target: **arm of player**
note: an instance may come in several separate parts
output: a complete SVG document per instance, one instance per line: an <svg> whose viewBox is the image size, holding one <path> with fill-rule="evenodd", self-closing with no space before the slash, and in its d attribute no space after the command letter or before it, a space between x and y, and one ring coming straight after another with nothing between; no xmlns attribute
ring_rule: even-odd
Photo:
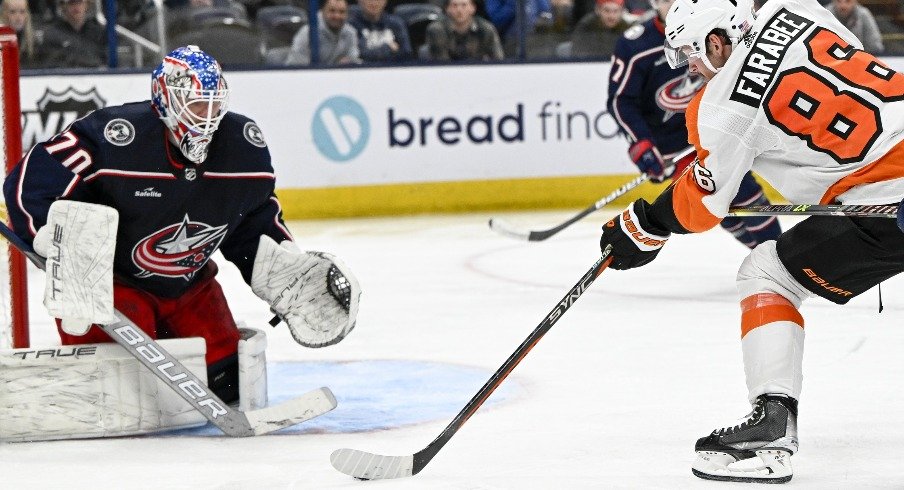
<svg viewBox="0 0 904 490"><path fill-rule="evenodd" d="M613 261L610 267L617 269L628 269L645 265L655 259L671 233L685 234L705 231L717 225L728 212L729 207L758 150L752 148L740 137L723 129L731 126L716 118L712 109L705 120L698 117L702 91L688 107L687 116L689 140L695 147L699 158L684 172L651 204L641 199L633 203L622 213L604 226L601 241L601 249L611 244Z"/></svg>
<svg viewBox="0 0 904 490"><path fill-rule="evenodd" d="M64 331L72 335L84 335L92 324L105 324L115 321L113 297L113 266L119 213L114 209L106 206L75 201L59 200L50 206L46 224L38 230L33 242L34 251L47 258L44 298L44 304L51 316L62 319L61 326Z"/></svg>
<svg viewBox="0 0 904 490"><path fill-rule="evenodd" d="M77 195L85 191L82 177L94 171L93 161L97 151L97 145L93 135L94 120L89 116L75 122L65 131L42 143L35 145L5 178L3 190L12 228L20 238L30 245L38 229L45 225L51 204L59 198L78 199Z"/></svg>
<svg viewBox="0 0 904 490"><path fill-rule="evenodd" d="M293 337L298 343L307 347L324 347L341 341L355 326L361 290L356 279L349 269L334 256L321 252L301 252L293 241L286 240L280 244L263 234L255 257L251 285L253 292L268 303L274 311L288 324Z"/></svg>
<svg viewBox="0 0 904 490"><path fill-rule="evenodd" d="M669 176L665 170L664 159L652 140L653 134L642 114L641 101L646 95L646 83L650 73L650 65L658 52L645 52L636 53L633 47L633 43L623 36L617 41L613 56L613 60L608 87L607 108L621 131L628 139L630 145L629 156L641 172L645 173L654 181L661 182Z"/></svg>
<svg viewBox="0 0 904 490"><path fill-rule="evenodd" d="M704 89L689 104L686 114L689 141L696 148L697 160L682 174L674 180L673 185L660 195L653 204L649 214L651 221L663 229L678 233L694 233L706 231L716 226L726 216L744 177L751 168L754 158L763 151L758 145L769 145L772 140L769 133L756 133L767 129L750 124L750 120L732 112L702 104Z"/></svg>

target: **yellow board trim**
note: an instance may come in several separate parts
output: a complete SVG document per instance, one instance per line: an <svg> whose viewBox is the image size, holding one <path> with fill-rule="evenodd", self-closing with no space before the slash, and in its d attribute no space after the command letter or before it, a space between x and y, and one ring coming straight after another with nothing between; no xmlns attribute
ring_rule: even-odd
<svg viewBox="0 0 904 490"><path fill-rule="evenodd" d="M439 213L451 213L487 210L517 210L567 208L585 208L632 179L636 174L521 179L356 186L304 189L278 189L277 194L283 208L284 220L315 219ZM630 191L614 202L613 206L625 205L641 197L651 201L666 188L666 184L655 184L647 182ZM781 200L781 196L769 186L764 184L767 195L773 202Z"/></svg>

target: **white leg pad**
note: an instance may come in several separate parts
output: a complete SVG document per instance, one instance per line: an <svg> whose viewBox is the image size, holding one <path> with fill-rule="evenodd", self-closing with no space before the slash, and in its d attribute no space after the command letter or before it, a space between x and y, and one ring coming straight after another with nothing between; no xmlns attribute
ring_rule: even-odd
<svg viewBox="0 0 904 490"><path fill-rule="evenodd" d="M103 343L36 349L0 350L0 441L28 441L121 436L152 433L157 431L200 426L207 423L206 419L119 345ZM206 382L205 343L202 338L159 340L160 344L202 380Z"/></svg>
<svg viewBox="0 0 904 490"><path fill-rule="evenodd" d="M748 397L751 404L759 396L766 393L785 394L800 400L802 384L802 364L805 333L803 328L795 323L786 321L779 321L757 327L749 332L742 340L743 359L748 391Z"/></svg>
<svg viewBox="0 0 904 490"><path fill-rule="evenodd" d="M804 339L805 335L803 327L791 321L778 321L754 328L742 338L742 348L749 400L752 404L758 395L768 393L786 394L799 400L802 386L802 366ZM738 272L737 283L740 299L762 293L772 293L780 295L789 301L798 310L805 299L813 295L793 278L778 258L775 241L767 241L757 246L744 260Z"/></svg>
<svg viewBox="0 0 904 490"><path fill-rule="evenodd" d="M240 410L245 411L266 407L268 402L266 359L265 351L267 346L267 341L265 331L250 328L240 325L241 338L238 345L239 381Z"/></svg>

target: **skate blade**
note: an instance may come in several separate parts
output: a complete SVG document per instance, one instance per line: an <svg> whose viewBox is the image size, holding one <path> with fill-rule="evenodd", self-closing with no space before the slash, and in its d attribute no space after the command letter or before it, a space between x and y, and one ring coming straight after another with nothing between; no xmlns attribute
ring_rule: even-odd
<svg viewBox="0 0 904 490"><path fill-rule="evenodd" d="M789 482L793 475L790 459L791 455L788 451L773 449L755 451L756 456L738 461L734 456L721 452L697 451L697 458L692 467L693 474L700 478L721 481L776 484Z"/></svg>

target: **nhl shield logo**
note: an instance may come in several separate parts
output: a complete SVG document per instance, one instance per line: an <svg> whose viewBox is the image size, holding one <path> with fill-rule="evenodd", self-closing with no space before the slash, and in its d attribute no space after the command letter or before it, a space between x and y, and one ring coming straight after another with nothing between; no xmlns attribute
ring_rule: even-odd
<svg viewBox="0 0 904 490"><path fill-rule="evenodd" d="M124 119L113 119L107 123L104 129L104 136L107 141L116 146L125 146L134 141L135 135L135 130L133 125L128 121Z"/></svg>
<svg viewBox="0 0 904 490"><path fill-rule="evenodd" d="M57 111L61 112L68 111L76 111L82 116L92 111L106 106L106 101L99 94L96 87L93 87L87 91L81 92L70 86L61 92L56 92L48 88L36 104L37 108L41 112Z"/></svg>
<svg viewBox="0 0 904 490"><path fill-rule="evenodd" d="M267 146L262 133L258 125L253 122L247 122L244 126L243 133L247 141L255 146L262 148Z"/></svg>
<svg viewBox="0 0 904 490"><path fill-rule="evenodd" d="M185 177L186 180L191 181L195 180L197 176L197 172L195 168L186 168L184 173Z"/></svg>
<svg viewBox="0 0 904 490"><path fill-rule="evenodd" d="M26 109L22 111L23 128L22 135L23 148L30 148L35 144L48 138L52 135L59 133L77 119L106 106L106 101L98 92L96 87L92 87L86 91L80 91L70 86L64 90L57 92L48 87L40 98L35 102L35 109Z"/></svg>

